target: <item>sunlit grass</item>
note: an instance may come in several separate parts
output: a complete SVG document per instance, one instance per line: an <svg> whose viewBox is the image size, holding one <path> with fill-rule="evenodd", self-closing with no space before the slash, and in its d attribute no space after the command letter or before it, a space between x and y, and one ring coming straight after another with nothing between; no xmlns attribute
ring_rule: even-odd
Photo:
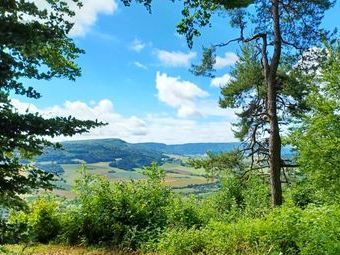
<svg viewBox="0 0 340 255"><path fill-rule="evenodd" d="M114 250L106 248L83 247L75 246L51 245L43 245L39 244L39 245L28 246L22 245L10 245L0 246L0 254L13 255L135 255L139 253L132 253Z"/></svg>

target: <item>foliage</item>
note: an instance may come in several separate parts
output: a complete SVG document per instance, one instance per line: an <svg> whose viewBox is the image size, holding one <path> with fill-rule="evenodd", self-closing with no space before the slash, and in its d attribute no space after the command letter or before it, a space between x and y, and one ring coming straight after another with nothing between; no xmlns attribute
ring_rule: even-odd
<svg viewBox="0 0 340 255"><path fill-rule="evenodd" d="M339 201L340 187L340 177L339 173L340 159L340 150L339 146L340 138L340 117L339 113L340 109L340 62L339 58L340 54L340 49L339 42L334 45L328 45L327 49L328 53L328 57L321 65L321 72L314 82L316 83L316 87L309 96L308 103L312 110L312 113L304 116L302 124L290 137L290 142L295 146L298 153L297 157L297 161L300 166L300 170L304 173L308 181L314 185L319 200L327 200L332 203Z"/></svg>
<svg viewBox="0 0 340 255"><path fill-rule="evenodd" d="M237 151L223 152L215 154L211 152L207 152L207 156L202 158L196 158L190 159L189 164L197 169L202 168L212 177L215 177L227 175L233 175L242 176L244 173L246 168L243 160L243 156L241 152L236 150Z"/></svg>
<svg viewBox="0 0 340 255"><path fill-rule="evenodd" d="M207 213L209 219L218 219L226 221L234 221L240 217L261 217L269 211L269 193L268 185L259 177L253 176L242 180L234 177L223 178L220 190L208 197L203 202L203 208Z"/></svg>
<svg viewBox="0 0 340 255"><path fill-rule="evenodd" d="M158 184L162 181L163 181L165 177L165 173L164 169L158 167L156 162L152 162L150 166L146 167L143 169L143 173L149 180L154 182L157 184Z"/></svg>
<svg viewBox="0 0 340 255"><path fill-rule="evenodd" d="M203 254L203 252L205 245L205 240L203 235L201 231L197 229L193 228L189 229L173 228L175 229L169 229L163 233L162 237L157 245L157 249L160 254L177 255Z"/></svg>
<svg viewBox="0 0 340 255"><path fill-rule="evenodd" d="M69 201L48 197L41 197L31 203L27 211L12 212L6 224L5 243L32 242L101 245L132 250L142 250L159 254L260 254L331 254L337 254L340 249L340 206L300 204L298 208L288 202L284 207L270 209L268 187L261 177L255 176L244 179L229 176L223 182L219 191L205 198L185 197L173 193L161 183L165 173L154 164L144 170L149 179L145 180L125 182L110 182L105 178L90 174L83 168L81 180L79 179L75 188L78 193L78 198Z"/></svg>
<svg viewBox="0 0 340 255"><path fill-rule="evenodd" d="M56 238L60 233L61 228L60 215L60 208L59 201L51 197L40 197L29 205L28 211L24 211L12 212L8 220L7 233L8 242L34 242L47 243L52 240Z"/></svg>
<svg viewBox="0 0 340 255"><path fill-rule="evenodd" d="M284 207L274 210L267 217L260 219L253 219L245 218L233 223L216 222L212 221L208 226L200 230L196 229L187 230L179 228L170 229L165 232L158 244L158 251L162 254L174 254L178 255L195 254L247 254L251 255L258 254L307 254L337 254L340 248L339 227L340 208L338 206L320 207L309 207L305 210Z"/></svg>
<svg viewBox="0 0 340 255"><path fill-rule="evenodd" d="M46 119L37 113L19 113L12 104L10 98L11 93L28 97L36 100L42 96L31 86L26 86L24 82L28 83L32 80L49 80L55 77L65 78L73 80L80 75L80 70L75 61L78 56L83 53L67 35L73 25L69 20L75 13L71 11L67 3L61 0L55 1L47 1L46 9L39 9L34 1L11 1L1 1L0 8L0 93L0 207L22 206L23 202L20 195L25 194L33 189L42 188L51 188L51 181L55 176L29 164L23 164L21 159L30 159L34 156L41 154L44 146L56 146L47 137L68 136L86 132L91 128L103 125L95 121L81 121L71 117L58 117ZM72 0L76 5L80 5L78 0Z"/></svg>
<svg viewBox="0 0 340 255"><path fill-rule="evenodd" d="M221 108L239 108L235 136L245 143L244 150L257 167L269 168L273 205L282 205L281 169L290 165L282 159L280 131L283 125L287 125L292 118L298 117L308 109L305 102L308 89L305 82L304 71L297 68L299 61L305 62L303 53L313 46L319 46L322 38L327 37L327 33L319 28L325 11L331 7L334 2L329 0L321 1L296 2L288 1L210 1L186 0L182 13L183 17L177 28L178 33L185 35L190 49L193 44L193 38L202 35L200 31L203 27L211 26L211 21L216 13L226 13L230 15L231 26L239 29L240 33L239 37L203 49L203 56L201 64L193 66L193 73L197 75L204 75L212 77L217 48L224 47L233 42L241 43L242 54L231 75L232 79L222 89L220 104Z"/></svg>
<svg viewBox="0 0 340 255"><path fill-rule="evenodd" d="M176 195L171 201L168 206L167 211L167 221L168 221L167 225L170 226L185 228L189 229L193 227L198 228L205 225L208 221L207 212L202 202L193 196L187 197L183 197L180 195Z"/></svg>
<svg viewBox="0 0 340 255"><path fill-rule="evenodd" d="M126 247L134 249L140 246L141 243L154 238L166 223L166 207L169 202L170 194L169 189L161 185L161 175L155 164L146 171L158 171L158 173L152 175L152 179L136 181L111 183L106 179L84 172L82 178L77 183L76 188L79 198L79 211L76 217L72 216L73 213L67 216L71 225L72 230L71 232L73 238L65 237L70 240L74 240L75 232L79 235L77 242L84 242L90 244L108 244L121 247ZM72 223L75 219L77 223L76 226Z"/></svg>

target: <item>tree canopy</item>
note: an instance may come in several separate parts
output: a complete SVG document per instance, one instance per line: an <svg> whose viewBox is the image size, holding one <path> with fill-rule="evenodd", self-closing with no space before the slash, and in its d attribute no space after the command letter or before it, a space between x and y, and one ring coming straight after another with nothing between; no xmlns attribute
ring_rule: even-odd
<svg viewBox="0 0 340 255"><path fill-rule="evenodd" d="M301 170L307 179L317 190L318 197L322 199L328 198L334 201L339 201L340 183L339 167L340 165L340 146L339 148L340 137L340 45L338 41L336 45L327 45L326 49L327 53L327 58L321 63L319 73L312 81L315 86L308 97L307 102L311 109L311 112L303 116L301 125L290 135L290 141L295 147L298 153L297 158Z"/></svg>
<svg viewBox="0 0 340 255"><path fill-rule="evenodd" d="M214 63L214 48L226 46L233 42L242 43L242 55L232 74L233 80L223 87L220 103L222 108L232 107L242 108L238 114L240 120L237 124L236 136L246 142L245 155L251 157L252 161L251 166L269 168L272 198L272 205L282 205L281 171L283 167L290 166L281 157L281 134L282 126L288 123L290 117L295 117L306 109L305 99L308 89L301 75L304 71L294 67L299 61L303 61L303 53L311 47L320 45L322 37L326 37L327 33L319 28L324 12L333 5L331 1L310 1L306 2L278 1L252 1L241 7L233 8L226 7L223 1L212 2L186 1L183 13L184 18L178 27L178 31L186 35L189 47L191 47L193 37L199 34L198 29L210 24L210 19L214 12L224 10L228 12L231 18L231 26L239 28L240 33L239 37L215 45L205 53L202 64L194 67L196 74L204 74L211 71L212 64L206 65L206 63Z"/></svg>
<svg viewBox="0 0 340 255"><path fill-rule="evenodd" d="M90 129L104 124L96 121L82 121L70 116L64 117L45 118L38 113L22 113L17 111L11 102L11 95L21 95L31 99L37 99L41 97L40 93L34 89L34 80L49 80L53 78L65 78L73 80L81 74L80 68L75 61L84 51L78 48L68 34L73 25L70 20L75 13L69 7L66 1L60 0L56 1L48 0L44 8L37 5L35 1L15 0L9 0L0 2L0 131L0 206L15 206L21 203L20 195L24 194L32 189L43 188L50 188L54 176L39 169L31 164L24 164L23 159L29 159L40 154L45 146L59 147L59 144L54 144L50 139L59 136L70 136L86 132ZM81 6L79 0L73 0L74 4Z"/></svg>
<svg viewBox="0 0 340 255"><path fill-rule="evenodd" d="M245 1L207 0L185 0L182 12L183 17L177 26L177 32L186 36L189 49L193 46L194 38L201 35L202 27L211 26L212 17L221 13L226 13L230 18L231 27L238 28L240 32L238 36L227 41L217 43L204 49L202 61L199 65L193 65L193 74L200 75L213 76L216 49L227 46L235 41L241 44L242 52L241 59L237 64L232 74L233 80L223 87L220 103L222 108L237 107L241 109L238 114L239 120L237 127L236 136L242 139L246 144L244 151L246 156L252 157L252 167L256 164L269 169L273 205L281 205L283 200L282 196L281 177L282 168L289 165L282 159L281 152L282 143L281 139L282 127L289 122L289 118L297 116L306 110L305 98L308 91L303 76L306 72L299 63L307 61L305 52L310 48L320 46L323 38L329 38L330 34L320 27L325 11L332 7L335 1L327 0L294 1L262 0ZM136 1L145 4L150 8L151 1ZM122 1L129 5L131 1ZM254 156L257 156L256 162Z"/></svg>

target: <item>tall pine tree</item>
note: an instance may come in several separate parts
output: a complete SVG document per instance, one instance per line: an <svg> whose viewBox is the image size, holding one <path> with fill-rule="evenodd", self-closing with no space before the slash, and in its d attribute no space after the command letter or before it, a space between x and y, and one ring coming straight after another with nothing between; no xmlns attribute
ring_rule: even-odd
<svg viewBox="0 0 340 255"><path fill-rule="evenodd" d="M282 205L281 170L291 165L282 159L281 152L282 143L281 139L282 125L286 125L290 117L296 117L306 109L305 98L308 91L299 74L302 70L291 70L300 63L308 60L308 55L304 54L307 50L321 44L321 39L327 36L327 32L319 28L325 12L335 3L331 0L312 0L308 1L288 0L184 0L184 7L182 11L183 18L176 28L178 32L185 35L190 48L192 47L194 38L201 35L201 29L211 25L212 16L225 12L230 18L231 26L240 30L239 36L205 49L203 53L202 63L193 67L193 72L198 75L213 76L216 49L224 47L232 43L241 43L243 54L233 73L233 81L223 87L220 103L221 107L236 107L241 108L236 135L246 143L245 153L253 159L252 168L255 163L260 167L269 168L272 199L273 206ZM150 9L151 0L137 0L136 2L143 3ZM127 5L131 4L132 0L122 0Z"/></svg>

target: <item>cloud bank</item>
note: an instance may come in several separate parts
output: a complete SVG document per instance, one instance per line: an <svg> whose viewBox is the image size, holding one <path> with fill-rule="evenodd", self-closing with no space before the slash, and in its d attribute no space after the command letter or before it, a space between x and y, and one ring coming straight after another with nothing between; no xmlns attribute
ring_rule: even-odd
<svg viewBox="0 0 340 255"><path fill-rule="evenodd" d="M131 142L161 142L171 144L199 142L226 142L235 141L231 129L231 124L224 118L219 121L209 121L205 122L174 117L164 114L149 114L143 117L135 116L124 116L116 112L112 103L109 99L104 99L97 102L86 103L79 101L67 101L63 104L44 108L40 108L33 104L26 103L13 98L12 103L19 112L23 113L27 110L31 112L38 112L46 118L57 116L73 116L79 119L86 120L86 119L103 121L109 124L103 127L94 129L87 133L82 135L78 135L71 138L67 137L59 137L54 141L90 139L119 138Z"/></svg>

